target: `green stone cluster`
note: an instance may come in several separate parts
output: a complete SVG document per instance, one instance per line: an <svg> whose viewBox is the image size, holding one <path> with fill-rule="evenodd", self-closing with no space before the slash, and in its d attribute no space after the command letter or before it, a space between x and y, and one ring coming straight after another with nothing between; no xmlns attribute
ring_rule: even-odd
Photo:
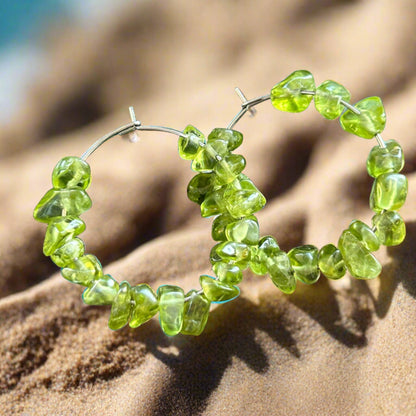
<svg viewBox="0 0 416 416"><path fill-rule="evenodd" d="M211 303L223 303L235 299L241 293L237 285L242 281L244 270L249 269L257 275L269 275L273 283L285 294L294 293L297 281L312 285L323 275L330 279L339 279L347 273L358 279L373 279L381 273L381 265L373 254L382 246L399 245L405 238L405 224L398 211L404 203L407 195L407 179L401 172L404 165L403 150L396 141L391 140L373 147L367 160L367 171L374 181L370 196L370 206L374 213L371 227L356 219L342 233L336 245L328 244L319 249L311 244L296 247L285 253L272 236L260 236L259 224L255 214L265 206L266 199L249 178L243 173L246 163L244 156L233 153L244 141L241 132L227 128L215 128L206 138L202 132L190 125L183 130L178 142L179 156L191 162L191 168L197 173L188 184L187 193L190 200L200 205L202 217L215 216L212 225L212 238L216 242L209 255L215 277L200 275L200 289L187 292L175 285L162 285L155 291L148 285L143 283L133 287L126 281L119 283L111 276L103 273L102 266L95 256L85 253L85 247L79 236L85 229L85 223L78 217L92 206L86 191L90 183L90 167L82 158L65 156L55 167L52 176L53 188L46 193L34 210L34 219L48 224L43 250L61 269L63 278L86 287L81 297L87 305L111 305L109 327L115 331L128 324L134 329L158 314L161 327L165 334L172 336L177 334L198 335L203 331L208 319ZM270 99L274 107L282 111L297 112L305 111L313 99L318 112L328 119L339 119L343 129L368 140L383 132L386 121L383 105L379 97L364 98L353 106L349 104L350 94L346 88L330 79L316 88L312 73L299 69L271 89Z"/></svg>

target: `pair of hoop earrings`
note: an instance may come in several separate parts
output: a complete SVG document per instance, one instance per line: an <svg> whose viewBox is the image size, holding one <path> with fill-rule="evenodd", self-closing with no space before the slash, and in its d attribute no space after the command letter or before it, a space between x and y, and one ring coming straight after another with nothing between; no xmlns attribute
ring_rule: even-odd
<svg viewBox="0 0 416 416"><path fill-rule="evenodd" d="M87 305L111 305L109 328L116 331L128 324L135 329L158 313L162 330L169 336L179 334L200 335L207 323L211 303L226 303L238 297L242 273L247 268L257 275L269 275L272 281L283 293L290 294L295 290L297 281L312 285L323 275L330 279L340 279L347 272L357 279L373 279L380 274L382 267L373 254L381 245L392 246L400 244L405 238L405 224L398 211L405 201L407 193L407 178L400 172L405 164L401 146L394 140L384 141L381 136L387 120L380 97L367 97L351 106L349 90L330 79L316 88L312 74L305 70L297 70L273 87L271 93L248 101L239 88L235 90L242 100L241 109L226 128L214 128L207 137L191 124L181 131L166 127L141 125L130 106L131 123L121 127L98 140L80 157L68 156L59 161L52 173L52 187L40 201L34 211L34 219L48 224L43 250L61 270L62 276L69 281L86 287L81 297ZM86 192L91 180L90 166L85 160L111 137L129 135L132 140L137 130L165 132L179 136L178 147L180 157L191 161L191 167L196 173L189 183L187 193L190 200L199 203L202 217L216 216L212 224L212 238L217 242L211 250L210 259L215 276L201 275L199 281L201 288L184 293L183 289L174 285L162 285L155 291L145 282L133 287L126 281L119 283L110 275L104 274L99 260L93 254L85 254L85 247L79 236L86 228L79 216L93 205ZM331 120L338 118L343 129L365 139L376 139L377 145L372 148L367 159L367 172L374 180L369 201L374 214L371 227L359 220L354 220L342 233L336 245L328 244L319 249L312 245L302 245L284 253L272 236L260 236L258 220L254 214L265 206L266 199L249 178L242 173L246 164L245 157L233 152L242 144L243 135L232 128L248 112L255 114L254 106L269 100L278 111L303 112L313 100L318 113Z"/></svg>

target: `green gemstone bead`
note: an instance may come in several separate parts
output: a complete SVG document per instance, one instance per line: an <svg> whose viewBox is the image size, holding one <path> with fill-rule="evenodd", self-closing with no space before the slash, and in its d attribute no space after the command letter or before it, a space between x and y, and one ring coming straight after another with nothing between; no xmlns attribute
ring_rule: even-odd
<svg viewBox="0 0 416 416"><path fill-rule="evenodd" d="M367 160L367 170L370 176L376 178L382 174L387 173L397 173L401 171L404 165L404 156L402 148L399 143L394 140L385 141L386 147L382 148L379 146L374 146L371 150Z"/></svg>
<svg viewBox="0 0 416 416"><path fill-rule="evenodd" d="M200 205L204 200L207 194L213 190L212 180L213 174L200 173L193 177L189 183L187 188L187 192L188 198L192 201L197 203Z"/></svg>
<svg viewBox="0 0 416 416"><path fill-rule="evenodd" d="M240 242L227 241L216 245L216 252L221 259L241 263L249 263L251 253L250 249L248 245Z"/></svg>
<svg viewBox="0 0 416 416"><path fill-rule="evenodd" d="M49 224L47 229L43 246L43 251L46 256L50 256L54 251L66 242L76 236L82 233L85 229L85 223L79 218L72 216L68 216L66 217L57 217L52 220Z"/></svg>
<svg viewBox="0 0 416 416"><path fill-rule="evenodd" d="M318 255L319 259L318 264L321 271L327 278L335 280L343 277L346 272L346 268L344 260L340 251L337 247L332 244L327 244L321 248Z"/></svg>
<svg viewBox="0 0 416 416"><path fill-rule="evenodd" d="M338 246L350 274L354 277L361 279L371 279L376 277L380 274L382 269L381 265L378 261L357 237L349 230L345 230L341 235L338 244Z"/></svg>
<svg viewBox="0 0 416 416"><path fill-rule="evenodd" d="M214 245L211 250L210 253L210 260L212 265L213 265L217 262L220 262L224 260L218 255L217 250L222 243L217 243L219 244Z"/></svg>
<svg viewBox="0 0 416 416"><path fill-rule="evenodd" d="M228 151L234 150L242 144L243 140L243 135L239 131L223 128L214 128L208 137L208 143L212 144L218 140L226 142Z"/></svg>
<svg viewBox="0 0 416 416"><path fill-rule="evenodd" d="M258 243L259 239L259 225L256 217L252 215L253 216L243 218L227 225L225 231L226 236L227 240L244 243L248 245L253 245Z"/></svg>
<svg viewBox="0 0 416 416"><path fill-rule="evenodd" d="M148 284L141 284L136 286L131 289L132 298L134 303L129 324L131 328L135 328L141 325L149 320L157 313L159 309L159 305L156 293L154 291Z"/></svg>
<svg viewBox="0 0 416 416"><path fill-rule="evenodd" d="M52 174L52 181L54 189L75 189L73 188L84 190L88 188L91 178L91 172L89 164L81 158L72 156L70 157L66 157L60 160L55 167Z"/></svg>
<svg viewBox="0 0 416 416"><path fill-rule="evenodd" d="M70 215L74 216L78 216L83 212L89 209L92 204L91 200L84 190L76 189L52 189L48 191L35 208L34 213L34 219L40 222L44 222L49 223L53 218Z"/></svg>
<svg viewBox="0 0 416 416"><path fill-rule="evenodd" d="M214 219L214 220L212 224L212 237L214 241L223 241L227 240L227 238L225 232L226 226L231 223L235 222L235 218L228 214L223 214L218 216Z"/></svg>
<svg viewBox="0 0 416 416"><path fill-rule="evenodd" d="M85 248L84 244L82 240L78 238L73 238L68 240L51 255L52 260L57 266L62 268L65 267L76 259L84 255Z"/></svg>
<svg viewBox="0 0 416 416"><path fill-rule="evenodd" d="M249 216L263 208L266 203L266 199L247 176L240 174L237 179L227 186L223 196L224 196L225 204L227 210L233 217L238 218Z"/></svg>
<svg viewBox="0 0 416 416"><path fill-rule="evenodd" d="M202 132L197 129L192 125L188 125L183 132L187 137L180 136L178 140L178 151L181 158L188 160L194 159L200 148L200 144L205 142L205 138Z"/></svg>
<svg viewBox="0 0 416 416"><path fill-rule="evenodd" d="M341 100L349 102L351 95L349 91L345 87L340 84L330 80L327 80L320 85L316 90L315 94L314 99L315 106L318 112L326 118L332 120L340 116L345 107L341 104Z"/></svg>
<svg viewBox="0 0 416 416"><path fill-rule="evenodd" d="M375 215L372 219L372 223L375 228L375 233L379 239L381 243L386 246L393 246L401 244L405 238L406 234L406 229L404 221L398 213L394 211L386 211Z"/></svg>
<svg viewBox="0 0 416 416"><path fill-rule="evenodd" d="M103 275L102 271L102 267L98 259L94 255L88 254L75 260L64 268L61 271L62 276L66 279L74 283L83 285L84 286L90 286L91 282L99 278Z"/></svg>
<svg viewBox="0 0 416 416"><path fill-rule="evenodd" d="M244 169L246 165L246 159L241 155L235 154L231 154L226 156L220 160L218 160L213 170L216 175L215 178L215 182L220 185L228 184L234 180Z"/></svg>
<svg viewBox="0 0 416 416"><path fill-rule="evenodd" d="M349 231L357 237L364 245L369 251L373 252L378 250L380 246L380 242L378 238L371 228L361 221L357 220L353 220L349 226Z"/></svg>
<svg viewBox="0 0 416 416"><path fill-rule="evenodd" d="M190 290L186 295L186 299L184 306L184 310L183 325L181 331L182 334L198 336L202 333L206 325L209 316L210 306L211 302L206 298L204 294L199 293L194 290Z"/></svg>
<svg viewBox="0 0 416 416"><path fill-rule="evenodd" d="M273 106L279 110L290 112L302 112L308 107L312 99L312 95L302 94L302 91L315 91L315 84L313 76L309 71L303 70L297 70L272 88L271 93L271 101Z"/></svg>
<svg viewBox="0 0 416 416"><path fill-rule="evenodd" d="M219 261L221 262L216 262L213 266L213 270L218 278L218 280L224 283L231 285L239 284L243 278L241 269L235 264L223 261Z"/></svg>
<svg viewBox="0 0 416 416"><path fill-rule="evenodd" d="M206 275L200 275L200 283L204 293L207 299L214 303L223 303L228 302L234 299L239 296L240 292L239 288L236 286L232 286L225 283L221 282L210 276Z"/></svg>
<svg viewBox="0 0 416 416"><path fill-rule="evenodd" d="M318 265L318 248L312 245L305 245L297 247L290 250L288 254L289 259L293 269L295 278L296 278L306 284L313 284L319 279L320 275L320 271Z"/></svg>
<svg viewBox="0 0 416 416"><path fill-rule="evenodd" d="M291 265L290 260L287 254L283 251L279 250L278 252L268 256L265 262L268 272L273 283L282 291L287 294L293 293L296 287L296 280L293 269Z"/></svg>
<svg viewBox="0 0 416 416"><path fill-rule="evenodd" d="M92 285L86 288L82 294L82 298L85 303L89 305L108 305L112 304L119 290L119 285L117 281L110 275L104 275L98 279L93 281Z"/></svg>
<svg viewBox="0 0 416 416"><path fill-rule="evenodd" d="M215 215L221 214L226 212L224 193L224 188L220 188L206 194L205 198L201 205L201 217L209 217Z"/></svg>
<svg viewBox="0 0 416 416"><path fill-rule="evenodd" d="M108 323L109 328L112 330L117 330L123 327L128 324L130 317L132 309L132 302L131 285L126 281L122 281L119 286L119 290L116 295L112 303L111 311Z"/></svg>
<svg viewBox="0 0 416 416"><path fill-rule="evenodd" d="M180 287L171 285L165 285L158 288L157 292L159 303L159 318L161 327L164 333L171 336L178 334L181 331L183 323L184 296L184 292Z"/></svg>
<svg viewBox="0 0 416 416"><path fill-rule="evenodd" d="M256 274L259 275L263 275L267 274L267 268L265 264L261 261L259 254L259 247L256 245L252 246L250 246L251 252L251 256L249 264L250 269Z"/></svg>
<svg viewBox="0 0 416 416"><path fill-rule="evenodd" d="M390 211L398 210L405 202L408 190L408 182L406 177L399 173L385 173L387 174L382 174L375 179L373 185L370 195L370 206L373 211L378 212L385 210L392 210Z"/></svg>
<svg viewBox="0 0 416 416"><path fill-rule="evenodd" d="M193 170L199 172L208 173L212 172L214 168L217 164L219 160L229 155L229 152L226 141L219 139L205 144L201 146L199 150L195 156L191 166Z"/></svg>
<svg viewBox="0 0 416 416"><path fill-rule="evenodd" d="M347 110L340 116L340 124L344 130L366 139L372 139L377 134L383 132L386 122L386 117L381 99L378 97L368 97L355 104L355 108L359 110L361 114L355 114L352 110Z"/></svg>

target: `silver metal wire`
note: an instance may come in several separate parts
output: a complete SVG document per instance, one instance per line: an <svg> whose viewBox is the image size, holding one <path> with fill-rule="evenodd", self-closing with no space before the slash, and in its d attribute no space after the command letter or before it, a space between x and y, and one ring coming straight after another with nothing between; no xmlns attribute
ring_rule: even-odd
<svg viewBox="0 0 416 416"><path fill-rule="evenodd" d="M228 129L232 129L237 123L248 111L253 110L252 107L253 107L261 103L270 99L270 94L261 96L253 99L251 100L246 100L245 96L244 95L239 88L236 88L236 91L239 96L243 99L243 103L241 105L241 109L237 114L231 121L227 127ZM241 92L242 96L237 92L237 89Z"/></svg>

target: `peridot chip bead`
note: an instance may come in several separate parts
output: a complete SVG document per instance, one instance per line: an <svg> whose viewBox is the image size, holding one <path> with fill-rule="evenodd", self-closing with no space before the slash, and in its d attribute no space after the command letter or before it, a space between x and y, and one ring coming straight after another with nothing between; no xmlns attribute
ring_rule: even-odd
<svg viewBox="0 0 416 416"><path fill-rule="evenodd" d="M224 193L224 198L227 211L235 218L239 218L248 216L262 209L266 203L266 199L249 178L243 174L240 174L232 183L228 185Z"/></svg>
<svg viewBox="0 0 416 416"><path fill-rule="evenodd" d="M372 223L375 228L375 233L378 237L381 243L386 246L393 246L401 244L405 238L406 234L406 229L404 221L398 213L394 211L385 211L375 215L372 219Z"/></svg>
<svg viewBox="0 0 416 416"><path fill-rule="evenodd" d="M68 215L77 216L90 208L92 204L91 200L85 191L80 189L50 189L40 201L34 211L34 219L40 222L44 222L49 223L54 218Z"/></svg>
<svg viewBox="0 0 416 416"><path fill-rule="evenodd" d="M186 300L184 306L184 310L183 323L181 331L182 334L198 336L202 333L208 320L210 307L211 302L207 299L203 293L199 293L195 290L191 290L185 295Z"/></svg>
<svg viewBox="0 0 416 416"><path fill-rule="evenodd" d="M54 252L51 256L52 261L59 267L63 268L72 262L76 259L84 255L85 248L84 244L82 240L78 238L72 238L66 242L56 250Z"/></svg>
<svg viewBox="0 0 416 416"><path fill-rule="evenodd" d="M206 194L205 198L201 205L201 217L208 217L226 212L225 202L224 195L224 188L220 188Z"/></svg>
<svg viewBox="0 0 416 416"><path fill-rule="evenodd" d="M350 110L346 110L340 117L340 124L344 130L366 139L372 139L377 134L383 132L386 122L386 117L383 105L381 99L378 97L368 97L354 104L355 108L360 111L359 115Z"/></svg>
<svg viewBox="0 0 416 416"><path fill-rule="evenodd" d="M131 290L131 285L126 281L122 281L119 286L119 290L116 295L112 303L111 312L109 319L108 325L110 329L115 330L120 329L126 325L129 321L132 308L131 297L132 299Z"/></svg>
<svg viewBox="0 0 416 416"><path fill-rule="evenodd" d="M243 278L241 269L235 264L231 262L221 261L213 264L213 270L217 276L219 281L226 283L230 285L239 284Z"/></svg>
<svg viewBox="0 0 416 416"><path fill-rule="evenodd" d="M242 155L236 154L231 154L219 159L214 167L215 178L215 182L220 185L228 184L234 180L244 169L246 165L246 160Z"/></svg>
<svg viewBox="0 0 416 416"><path fill-rule="evenodd" d="M381 265L378 261L357 237L349 230L345 230L341 235L338 244L338 246L350 274L354 277L361 279L371 279L376 277L380 274L382 269Z"/></svg>
<svg viewBox="0 0 416 416"><path fill-rule="evenodd" d="M64 217L55 217L49 224L47 229L43 246L43 251L46 256L50 256L54 251L67 241L72 238L82 233L85 229L85 223L79 218L72 216L68 216Z"/></svg>
<svg viewBox="0 0 416 416"><path fill-rule="evenodd" d="M183 323L184 296L184 292L180 287L172 285L163 285L158 288L157 293L159 304L159 318L161 327L164 333L171 336L178 334L181 331Z"/></svg>
<svg viewBox="0 0 416 416"><path fill-rule="evenodd" d="M277 252L272 254L270 257L268 256L265 262L268 272L273 283L283 292L287 294L293 293L296 287L296 280L293 269L288 256L284 251L280 250Z"/></svg>
<svg viewBox="0 0 416 416"><path fill-rule="evenodd" d="M380 242L378 238L372 229L360 220L353 220L349 226L348 230L357 237L364 245L369 251L373 252L378 250L380 246Z"/></svg>
<svg viewBox="0 0 416 416"><path fill-rule="evenodd" d="M214 220L212 224L212 236L213 240L218 241L223 241L227 240L226 233L225 235L225 230L228 224L235 222L235 218L228 214L222 214L217 216Z"/></svg>
<svg viewBox="0 0 416 416"><path fill-rule="evenodd" d="M251 256L249 264L250 269L256 274L259 275L263 275L267 274L267 268L265 264L261 261L259 254L259 247L256 245L252 245L254 246L250 246L251 252Z"/></svg>
<svg viewBox="0 0 416 416"><path fill-rule="evenodd" d="M331 80L327 80L320 85L316 90L314 97L315 106L318 112L326 118L332 120L340 116L345 107L342 105L341 101L349 102L351 95L349 91L342 85Z"/></svg>
<svg viewBox="0 0 416 416"><path fill-rule="evenodd" d="M238 242L230 241L226 241L215 246L216 248L216 252L220 258L224 260L247 264L250 259L251 252L249 247L247 244Z"/></svg>
<svg viewBox="0 0 416 416"><path fill-rule="evenodd" d="M256 217L254 215L246 217L234 222L227 225L225 231L226 236L227 240L244 243L249 245L253 245L258 243L259 239L259 225Z"/></svg>
<svg viewBox="0 0 416 416"><path fill-rule="evenodd" d="M296 278L306 284L312 284L316 282L320 277L320 273L318 265L318 248L312 245L303 245L292 249L288 252L288 256L293 269L295 278Z"/></svg>
<svg viewBox="0 0 416 416"><path fill-rule="evenodd" d="M134 303L129 324L131 328L135 328L141 325L149 320L157 313L159 309L159 305L156 293L154 291L148 284L141 284L136 286L131 289L132 299Z"/></svg>
<svg viewBox="0 0 416 416"><path fill-rule="evenodd" d="M214 303L223 303L228 302L238 297L240 293L240 289L236 286L229 285L225 283L221 282L210 276L206 275L200 275L200 283L204 293L207 299Z"/></svg>
<svg viewBox="0 0 416 416"><path fill-rule="evenodd" d="M271 101L273 106L279 110L290 112L302 112L308 107L312 99L312 95L303 94L302 91L315 91L315 84L313 76L309 71L303 70L297 70L272 88L271 93Z"/></svg>
<svg viewBox="0 0 416 416"><path fill-rule="evenodd" d="M321 271L327 278L335 280L342 278L346 272L346 268L344 260L340 251L337 247L332 244L328 244L323 246L319 252L318 259L318 264Z"/></svg>
<svg viewBox="0 0 416 416"><path fill-rule="evenodd" d="M223 128L214 128L208 137L208 143L212 144L214 142L218 140L223 141L227 143L227 149L230 151L234 150L242 144L243 140L243 136L241 132L235 130Z"/></svg>
<svg viewBox="0 0 416 416"><path fill-rule="evenodd" d="M75 189L73 188L84 190L89 186L91 178L91 172L89 164L79 157L69 156L71 157L65 157L58 162L53 171L52 176L52 181L54 189Z"/></svg>
<svg viewBox="0 0 416 416"><path fill-rule="evenodd" d="M102 271L102 267L98 259L94 255L88 254L76 259L61 270L61 273L64 278L74 283L83 285L84 286L90 286L91 282L99 278L103 275Z"/></svg>
<svg viewBox="0 0 416 416"><path fill-rule="evenodd" d="M407 177L399 173L386 173L378 176L374 181L370 196L370 206L373 211L378 212L385 210L392 210L390 211L398 210L404 203L407 197L408 185Z"/></svg>
<svg viewBox="0 0 416 416"><path fill-rule="evenodd" d="M192 125L188 125L183 132L187 137L180 136L178 140L178 151L181 158L188 160L194 159L195 156L200 149L200 145L205 143L205 138L202 132L197 129Z"/></svg>
<svg viewBox="0 0 416 416"><path fill-rule="evenodd" d="M218 139L214 141L209 142L200 147L192 162L191 166L194 171L207 173L212 172L218 161L229 154L228 145L226 141Z"/></svg>
<svg viewBox="0 0 416 416"><path fill-rule="evenodd" d="M404 165L404 156L402 148L398 142L394 140L390 140L385 142L386 147L374 146L371 150L367 160L367 170L370 176L376 178L382 174L387 173L397 173L401 171Z"/></svg>
<svg viewBox="0 0 416 416"><path fill-rule="evenodd" d="M213 176L211 174L203 173L199 173L191 179L189 183L187 188L187 192L188 198L192 201L197 203L200 205L204 200L207 194L213 190L212 179Z"/></svg>
<svg viewBox="0 0 416 416"><path fill-rule="evenodd" d="M119 285L117 281L110 275L104 275L98 279L93 281L91 286L86 288L82 294L82 298L85 303L89 305L108 305L112 304L119 290Z"/></svg>

